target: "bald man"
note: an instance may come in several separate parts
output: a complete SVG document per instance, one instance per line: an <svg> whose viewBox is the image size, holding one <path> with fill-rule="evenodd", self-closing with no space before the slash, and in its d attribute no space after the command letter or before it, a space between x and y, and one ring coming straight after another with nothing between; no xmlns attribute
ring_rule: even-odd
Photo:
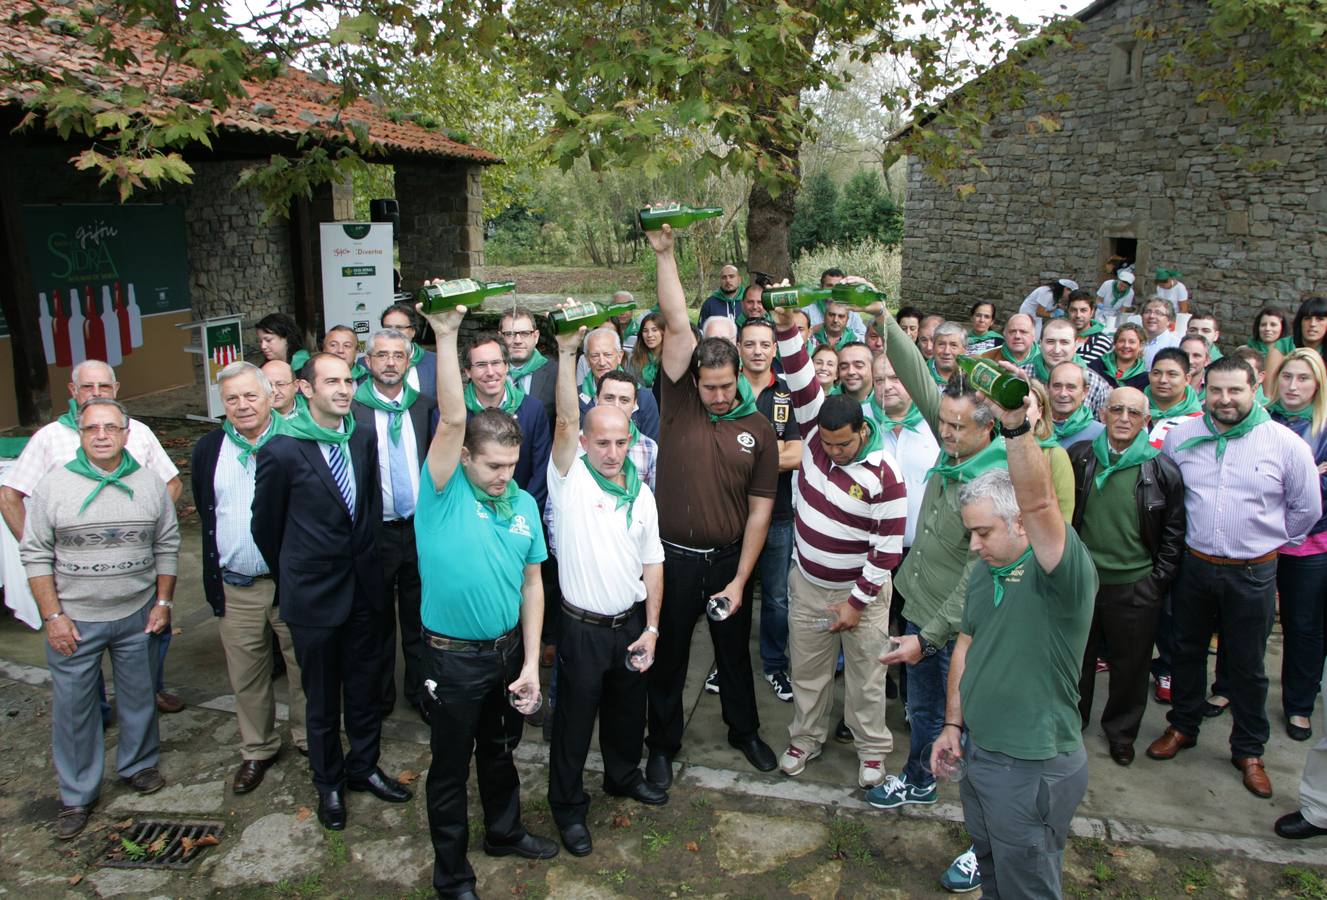
<svg viewBox="0 0 1327 900"><path fill-rule="evenodd" d="M702 328L709 319L716 316L735 320L739 311L744 290L740 274L736 266L729 264L721 268L718 288L710 294L702 304L699 315L699 323Z"/></svg>
<svg viewBox="0 0 1327 900"><path fill-rule="evenodd" d="M288 419L294 412L297 389L294 384L296 377L289 363L283 360L270 360L262 365L261 370L267 377L272 388L272 408L279 415Z"/></svg>
<svg viewBox="0 0 1327 900"><path fill-rule="evenodd" d="M1104 637L1109 671L1108 697L1100 719L1112 760L1123 767L1133 763L1134 745L1146 706L1149 662L1163 601L1178 570L1185 534L1184 488L1179 469L1171 459L1148 443L1146 427L1150 403L1140 390L1122 386L1110 392L1102 411L1106 429L1091 440L1075 444L1069 451L1075 474L1076 493L1073 525L1092 556L1099 575L1099 587L1080 679L1080 712L1084 729L1090 720L1096 676L1096 652Z"/></svg>
<svg viewBox="0 0 1327 900"><path fill-rule="evenodd" d="M714 316L704 322L702 329L702 338L722 338L737 347L738 328L735 320L718 316Z"/></svg>
<svg viewBox="0 0 1327 900"><path fill-rule="evenodd" d="M586 824L590 798L584 787L584 768L597 716L606 793L654 806L668 802L667 792L646 782L640 767L645 723L646 685L644 673L653 663L662 596L664 551L659 537L657 510L653 494L628 455L631 440L628 413L619 406L599 403L585 413L583 434L574 375L579 334L558 335L559 363L556 390L556 425L547 478L553 541L558 551L562 612L559 621L557 695L570 701L554 705L548 800L565 848L575 856L592 853L592 838Z"/></svg>

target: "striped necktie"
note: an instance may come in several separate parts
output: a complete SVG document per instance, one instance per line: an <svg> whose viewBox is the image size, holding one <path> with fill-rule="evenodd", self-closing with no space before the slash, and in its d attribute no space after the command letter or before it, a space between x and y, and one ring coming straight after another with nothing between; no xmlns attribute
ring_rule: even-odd
<svg viewBox="0 0 1327 900"><path fill-rule="evenodd" d="M334 446L329 461L330 472L340 491L349 514L354 518L354 492L347 460L347 454L342 452L339 447Z"/></svg>

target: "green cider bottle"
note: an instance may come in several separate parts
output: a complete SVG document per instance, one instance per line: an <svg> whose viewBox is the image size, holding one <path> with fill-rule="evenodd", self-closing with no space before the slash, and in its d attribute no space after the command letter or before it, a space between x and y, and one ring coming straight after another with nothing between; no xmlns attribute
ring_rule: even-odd
<svg viewBox="0 0 1327 900"><path fill-rule="evenodd" d="M634 312L635 306L631 303L622 303L606 305L590 301L552 310L548 316L556 333L561 335L571 333L583 326L590 330L606 322L611 318L626 312Z"/></svg>
<svg viewBox="0 0 1327 900"><path fill-rule="evenodd" d="M971 385L1003 408L1012 410L1021 407L1029 389L1028 382L1008 372L992 361L986 359L967 356L959 356L956 361Z"/></svg>
<svg viewBox="0 0 1327 900"><path fill-rule="evenodd" d="M801 286L767 288L763 291L761 299L763 307L768 310L779 308L799 308L817 301L827 301L832 298L832 289L820 289Z"/></svg>
<svg viewBox="0 0 1327 900"><path fill-rule="evenodd" d="M876 290L865 284L859 283L845 283L841 282L830 287L833 302L840 303L853 307L865 307L878 302L884 304L886 300L885 292Z"/></svg>
<svg viewBox="0 0 1327 900"><path fill-rule="evenodd" d="M469 310L479 308L489 296L515 291L515 281L489 282L482 282L470 279L455 279L438 283L424 285L416 293L416 300L422 304L423 312L427 314L449 310L461 306Z"/></svg>
<svg viewBox="0 0 1327 900"><path fill-rule="evenodd" d="M718 207L694 207L678 204L639 209L638 220L642 230L660 230L665 223L675 231L683 230L695 222L705 219L717 217L723 215L723 209Z"/></svg>

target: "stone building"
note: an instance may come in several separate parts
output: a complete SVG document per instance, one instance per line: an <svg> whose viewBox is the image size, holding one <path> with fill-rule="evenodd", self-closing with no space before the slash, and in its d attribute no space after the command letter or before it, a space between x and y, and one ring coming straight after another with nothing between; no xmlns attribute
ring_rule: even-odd
<svg viewBox="0 0 1327 900"><path fill-rule="evenodd" d="M295 202L290 217L268 217L264 201L253 191L236 187L240 172L277 154L294 154L298 137L335 117L337 86L295 68L269 82L247 85L250 97L218 117L211 149L197 144L182 151L195 172L190 185L137 192L121 206L113 185L99 188L97 175L77 171L69 161L88 145L76 140L65 141L41 126L13 133L24 112L25 84L0 84L0 306L0 427L45 422L51 405L63 407L69 368L51 355L52 316L73 315L72 293L95 314L122 306L122 287L113 264L102 265L99 276L53 288L55 281L34 263L54 227L36 234L36 221L119 222L135 215L161 221L152 230L160 245L127 247L163 270L159 279L148 285L140 276L136 298L143 307L141 347L117 367L124 398L195 381L195 359L183 352L190 336L180 323L220 315L243 316L246 350L257 351L251 323L271 312L292 313L309 340L323 331L319 223L355 219L351 186L331 183L317 188L311 200ZM403 286L409 288L429 277L469 277L483 262L481 171L498 157L361 98L339 114L363 124L380 151L373 162L392 166L401 215L396 235ZM37 67L59 67L109 90L137 84L150 92L148 103L177 103L174 92L191 72L179 66L163 74L152 50L159 35L141 28L113 27L119 45L133 48L142 64L127 72L100 66L93 48L79 39L76 24L56 6L40 25L19 18L32 9L27 0L0 0L0 45L20 63ZM153 315L149 295L166 297Z"/></svg>
<svg viewBox="0 0 1327 900"><path fill-rule="evenodd" d="M1178 49L1166 34L1178 26L1204 27L1208 8L1202 0L1100 0L1080 12L1072 49L1054 51L1032 63L1044 84L1025 107L997 117L987 130L978 156L986 171L973 167L945 186L926 176L916 161L910 162L902 266L902 301L966 321L969 306L978 299L995 301L1001 322L1039 282L1067 276L1094 290L1102 279L1102 263L1115 253L1136 261L1138 297L1154 295L1153 273L1158 266L1181 270L1194 307L1217 313L1225 342L1235 346L1247 339L1257 309L1271 301L1294 309L1304 294L1327 290L1327 114L1283 119L1276 143L1254 143L1214 106L1198 104L1194 86L1161 73L1162 58ZM1262 172L1252 169L1222 144L1248 149L1248 158L1278 163ZM1050 133L1032 124L1045 115L1061 126ZM970 183L975 190L961 199L954 190L957 183ZM1137 36L1143 25L1156 29L1155 40Z"/></svg>

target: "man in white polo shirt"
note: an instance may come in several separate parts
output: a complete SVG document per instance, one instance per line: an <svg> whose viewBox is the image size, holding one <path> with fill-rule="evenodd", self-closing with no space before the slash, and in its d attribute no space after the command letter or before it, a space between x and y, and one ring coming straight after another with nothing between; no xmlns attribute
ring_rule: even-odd
<svg viewBox="0 0 1327 900"><path fill-rule="evenodd" d="M627 411L613 404L598 404L586 412L582 434L574 372L579 333L558 336L559 360L556 394L557 419L547 478L562 600L558 639L557 694L565 701L555 705L550 753L549 802L565 848L576 857L592 852L592 839L585 821L591 799L584 789L584 769L597 714L606 793L658 806L668 802L666 790L647 784L640 769L646 711L646 671L653 661L662 599L664 557L654 496L630 459L631 426Z"/></svg>

